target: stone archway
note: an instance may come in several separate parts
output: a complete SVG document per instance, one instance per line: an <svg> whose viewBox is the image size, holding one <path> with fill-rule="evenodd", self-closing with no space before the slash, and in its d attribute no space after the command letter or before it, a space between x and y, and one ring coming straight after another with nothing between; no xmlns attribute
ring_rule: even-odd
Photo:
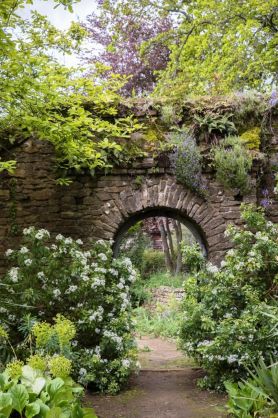
<svg viewBox="0 0 278 418"><path fill-rule="evenodd" d="M119 228L114 237L113 251L116 257L119 253L120 245L123 237L130 227L134 225L138 222L144 219L152 217L164 217L177 220L181 222L192 234L196 240L200 245L203 249L205 254L207 255L207 244L205 236L201 228L193 221L189 218L182 215L182 213L176 210L171 208L159 207L149 208L142 211L134 214L129 217Z"/></svg>
<svg viewBox="0 0 278 418"><path fill-rule="evenodd" d="M181 220L192 232L198 241L203 243L207 251L208 258L213 262L219 262L223 256L223 252L228 248L230 248L230 244L224 236L224 232L227 225L227 211L221 207L221 198L222 192L217 189L214 191L215 195L215 202L209 202L177 183L174 176L165 174L145 177L139 188L135 186L134 182L129 176L129 182L124 181L122 175L120 180L118 179L117 186L109 187L114 191L110 195L107 187L106 200L98 203L98 216L94 217L92 224L93 224L92 236L96 238L113 239L118 239L126 230L130 226L138 220L154 215L158 216L167 216ZM239 204L233 207L230 219L239 218ZM112 176L109 176L112 182ZM114 250L117 251L117 245Z"/></svg>

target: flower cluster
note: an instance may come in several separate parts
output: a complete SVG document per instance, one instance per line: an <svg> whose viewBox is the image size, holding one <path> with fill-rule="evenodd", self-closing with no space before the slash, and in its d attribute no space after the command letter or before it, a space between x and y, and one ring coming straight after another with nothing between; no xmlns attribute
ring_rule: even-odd
<svg viewBox="0 0 278 418"><path fill-rule="evenodd" d="M196 359L199 364L206 369L208 374L202 383L205 387L211 387L221 389L225 380L236 380L246 377L246 367L251 369L261 356L267 361L278 356L278 334L272 330L277 329L278 317L278 309L276 296L277 290L278 264L278 226L265 219L263 209L256 209L249 206L243 206L241 215L246 224L241 228L230 225L225 233L234 244L234 248L228 251L225 258L219 268L208 263L203 269L187 280L186 285L186 295L183 303L184 317L181 333L181 345L185 352Z"/></svg>
<svg viewBox="0 0 278 418"><path fill-rule="evenodd" d="M76 241L58 234L53 240L47 230L31 228L24 229L24 245L18 250L10 250L6 252L12 266L4 277L6 304L0 312L0 322L9 333L12 343L20 347L24 339L22 320L28 313L41 321L33 329L37 346L52 345L58 341L61 348L68 346L67 342L75 336L75 331L63 316L56 316L58 314L64 315L77 326L74 347L73 371L83 384L93 381L97 389L116 392L135 366L135 345L132 333L133 326L130 317L130 289L136 278L136 273L129 259L125 258L114 259L110 243L99 241L89 250L82 249L82 240ZM56 317L54 325L50 325Z"/></svg>

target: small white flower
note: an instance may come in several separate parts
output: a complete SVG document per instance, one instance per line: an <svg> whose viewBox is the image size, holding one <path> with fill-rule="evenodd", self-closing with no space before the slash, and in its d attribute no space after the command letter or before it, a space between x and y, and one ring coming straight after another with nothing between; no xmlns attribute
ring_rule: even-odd
<svg viewBox="0 0 278 418"><path fill-rule="evenodd" d="M59 241L63 240L64 236L63 238L63 235L59 234L56 236L56 240Z"/></svg>
<svg viewBox="0 0 278 418"><path fill-rule="evenodd" d="M44 279L45 277L44 271L43 273L42 271L37 273L37 277L40 279Z"/></svg>
<svg viewBox="0 0 278 418"><path fill-rule="evenodd" d="M83 241L81 239L77 239L79 240L76 240L76 243L79 245L83 245Z"/></svg>
<svg viewBox="0 0 278 418"><path fill-rule="evenodd" d="M57 298L61 295L61 291L58 289L54 289L53 292L54 297Z"/></svg>
<svg viewBox="0 0 278 418"><path fill-rule="evenodd" d="M228 363L230 364L234 363L238 361L238 356L236 355L229 355L227 358Z"/></svg>
<svg viewBox="0 0 278 418"><path fill-rule="evenodd" d="M11 254L13 254L14 251L12 249L8 249L5 253L5 254L8 258Z"/></svg>
<svg viewBox="0 0 278 418"><path fill-rule="evenodd" d="M100 253L99 255L98 253L98 256L101 260L105 262L106 260L107 262L107 257L104 253Z"/></svg>
<svg viewBox="0 0 278 418"><path fill-rule="evenodd" d="M29 235L34 231L34 227L32 226L28 228L24 228L23 230L23 234L25 235Z"/></svg>
<svg viewBox="0 0 278 418"><path fill-rule="evenodd" d="M32 260L30 259L26 259L24 262L24 263L26 266L30 266L32 264Z"/></svg>
<svg viewBox="0 0 278 418"><path fill-rule="evenodd" d="M213 274L218 272L218 267L214 265L213 266L210 262L209 264L208 262L207 267L208 272L213 273Z"/></svg>
<svg viewBox="0 0 278 418"><path fill-rule="evenodd" d="M117 286L119 289L123 289L124 287L123 282L122 284L121 282L117 284Z"/></svg>
<svg viewBox="0 0 278 418"><path fill-rule="evenodd" d="M64 242L66 243L64 244L72 244L73 241L72 238L68 237L69 238L66 238Z"/></svg>
<svg viewBox="0 0 278 418"><path fill-rule="evenodd" d="M11 281L15 283L18 282L18 274L19 268L14 267L10 269L9 273L8 273L11 280Z"/></svg>
<svg viewBox="0 0 278 418"><path fill-rule="evenodd" d="M72 293L76 291L78 287L76 285L72 285L65 291L65 295L66 294Z"/></svg>
<svg viewBox="0 0 278 418"><path fill-rule="evenodd" d="M23 248L22 246L19 252L22 254L25 254L29 252L29 249L27 247L23 246Z"/></svg>
<svg viewBox="0 0 278 418"><path fill-rule="evenodd" d="M129 368L131 363L130 360L126 359L123 359L122 362L122 366L125 368Z"/></svg>

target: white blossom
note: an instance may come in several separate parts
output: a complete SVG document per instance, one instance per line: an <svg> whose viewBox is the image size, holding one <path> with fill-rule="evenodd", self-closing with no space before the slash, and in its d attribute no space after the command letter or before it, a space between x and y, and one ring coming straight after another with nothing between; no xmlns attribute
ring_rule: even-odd
<svg viewBox="0 0 278 418"><path fill-rule="evenodd" d="M57 288L58 289L54 289L53 292L54 297L57 298L61 295L61 291Z"/></svg>

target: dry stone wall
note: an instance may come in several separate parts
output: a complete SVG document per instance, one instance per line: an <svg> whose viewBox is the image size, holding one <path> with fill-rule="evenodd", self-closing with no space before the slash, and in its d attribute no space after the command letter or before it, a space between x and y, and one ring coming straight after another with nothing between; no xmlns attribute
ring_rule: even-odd
<svg viewBox="0 0 278 418"><path fill-rule="evenodd" d="M158 166L152 157L139 161L130 168L116 168L108 175L100 175L93 177L87 174L80 174L74 177L71 186L60 186L56 184L55 161L54 153L49 143L29 140L13 149L14 157L18 162L16 173L12 176L5 173L0 174L0 274L5 267L5 249L19 245L22 229L31 225L46 228L54 234L59 233L81 239L87 244L93 239L114 239L121 227L135 215L146 216L154 210L165 210L185 220L198 229L206 246L209 259L213 262L219 262L231 244L224 235L225 228L229 222L240 223L240 206L241 202L235 192L224 190L209 170L204 173L208 186L209 200L204 200L182 185L177 183L174 175L169 167ZM249 195L244 197L242 201L258 203L258 186L257 178L260 167L255 164L252 176L252 189ZM272 205L269 217L278 222L277 202ZM277 163L277 136L273 140L272 163Z"/></svg>

